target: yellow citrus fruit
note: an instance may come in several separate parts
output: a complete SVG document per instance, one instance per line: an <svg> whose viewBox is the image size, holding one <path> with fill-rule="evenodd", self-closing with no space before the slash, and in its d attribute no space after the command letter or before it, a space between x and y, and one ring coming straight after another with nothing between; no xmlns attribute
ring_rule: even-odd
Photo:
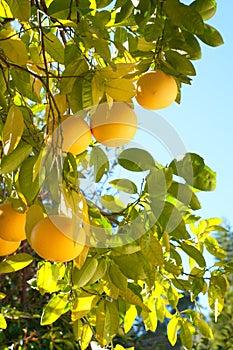
<svg viewBox="0 0 233 350"><path fill-rule="evenodd" d="M0 238L0 256L3 256L14 253L17 250L20 245L21 241L7 241Z"/></svg>
<svg viewBox="0 0 233 350"><path fill-rule="evenodd" d="M0 238L1 238L8 241L20 241L26 239L25 227L26 221L26 213L21 213L13 209L13 208L10 202L5 202L7 203L0 204Z"/></svg>
<svg viewBox="0 0 233 350"><path fill-rule="evenodd" d="M155 71L150 71L145 73L141 75L137 82L136 89L136 99L139 104L143 107L148 109L153 110L164 108L169 106L173 102L175 101L178 91L177 85L175 79L171 76L167 74L160 70Z"/></svg>
<svg viewBox="0 0 233 350"><path fill-rule="evenodd" d="M85 245L86 239L86 234L84 229L79 227L76 231L75 220L64 216L52 215L41 220L36 224L32 230L31 237L31 246L39 256L47 260L55 262L66 262L72 260L79 255L82 251Z"/></svg>
<svg viewBox="0 0 233 350"><path fill-rule="evenodd" d="M109 109L108 103L101 104L98 106L95 112L91 117L91 130L93 135L98 142L104 145L109 147L113 147L122 146L132 140L137 130L138 123L136 115L133 108L129 104L125 103L117 103L112 104L114 105Z"/></svg>
<svg viewBox="0 0 233 350"><path fill-rule="evenodd" d="M58 125L55 120L53 138L50 134L47 143L49 144L53 144L54 146L61 145L64 152L70 152L76 155L81 153L85 151L91 142L92 138L91 130L89 126L83 119L78 116L64 116L62 119L62 123Z"/></svg>

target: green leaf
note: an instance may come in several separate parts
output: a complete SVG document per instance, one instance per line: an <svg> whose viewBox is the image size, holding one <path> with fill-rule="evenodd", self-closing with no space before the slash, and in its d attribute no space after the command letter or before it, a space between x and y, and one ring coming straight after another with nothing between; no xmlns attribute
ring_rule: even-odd
<svg viewBox="0 0 233 350"><path fill-rule="evenodd" d="M94 106L99 104L104 95L104 81L100 72L96 72L91 82L92 96L93 104Z"/></svg>
<svg viewBox="0 0 233 350"><path fill-rule="evenodd" d="M180 327L179 326L179 318L175 315L174 315L169 322L167 326L167 333L168 339L171 345L174 346L176 344L177 338L177 333Z"/></svg>
<svg viewBox="0 0 233 350"><path fill-rule="evenodd" d="M105 304L106 310L106 322L105 326L107 338L108 342L111 341L114 336L118 333L119 327L119 312L116 306L116 302L112 301L106 301L106 306Z"/></svg>
<svg viewBox="0 0 233 350"><path fill-rule="evenodd" d="M148 24L146 26L144 32L144 37L146 41L150 42L157 41L157 40L162 34L164 28L165 22L163 18L160 18L156 17L153 22L154 23Z"/></svg>
<svg viewBox="0 0 233 350"><path fill-rule="evenodd" d="M102 178L104 174L109 171L109 162L108 158L105 153L100 147L96 146L92 148L90 156L90 166L94 166L94 170L95 182L99 182Z"/></svg>
<svg viewBox="0 0 233 350"><path fill-rule="evenodd" d="M20 189L26 200L29 204L34 200L38 193L40 188L39 187L39 179L38 175L33 181L33 176L34 166L38 158L34 157L30 157L26 159L25 159L22 164L20 169L19 176L19 181Z"/></svg>
<svg viewBox="0 0 233 350"><path fill-rule="evenodd" d="M122 202L117 198L113 196L109 195L105 195L100 197L100 202L104 208L108 209L109 210L114 213L119 212L121 212L124 208L124 206Z"/></svg>
<svg viewBox="0 0 233 350"><path fill-rule="evenodd" d="M178 26L183 27L193 34L197 34L202 33L204 29L203 30L204 24L201 15L191 7L181 3L177 0L171 0L165 3L165 10L168 16L168 17L173 23L174 24Z"/></svg>
<svg viewBox="0 0 233 350"><path fill-rule="evenodd" d="M117 264L113 261L111 261L109 268L109 276L114 285L118 288L122 290L126 291L128 283L127 278L120 270Z"/></svg>
<svg viewBox="0 0 233 350"><path fill-rule="evenodd" d="M167 190L170 186L172 183L172 173L171 168L165 169L159 169L153 168L155 169L151 169L149 174L147 175L146 180L146 189L149 195L152 197L158 198L162 200L166 198L167 194Z"/></svg>
<svg viewBox="0 0 233 350"><path fill-rule="evenodd" d="M198 317L195 317L194 320L194 324L198 329L202 335L206 338L214 339L212 338L214 338L212 330L208 324L203 320Z"/></svg>
<svg viewBox="0 0 233 350"><path fill-rule="evenodd" d="M114 260L117 264L124 275L133 280L144 280L146 277L143 267L140 261L140 259L137 253L135 253L128 255L114 256L113 258Z"/></svg>
<svg viewBox="0 0 233 350"><path fill-rule="evenodd" d="M191 327L189 326L192 326L188 320L187 319L183 319L181 323L180 332L180 336L182 344L185 348L185 349L190 350L193 348L193 334L191 331Z"/></svg>
<svg viewBox="0 0 233 350"><path fill-rule="evenodd" d="M62 64L64 63L64 47L61 42L52 32L47 32L49 33L44 34L44 39L45 49L50 56L54 59L54 61L58 62Z"/></svg>
<svg viewBox="0 0 233 350"><path fill-rule="evenodd" d="M185 55L179 53L179 52L173 50L169 50L165 52L165 56L167 61L176 71L185 75L189 75L194 76L197 74L193 65L189 59L185 57Z"/></svg>
<svg viewBox="0 0 233 350"><path fill-rule="evenodd" d="M141 307L141 309L145 311L146 312L150 312L150 310L143 302L140 297L136 294L129 288L127 288L126 291L120 290L119 292L120 294L125 300L127 302L130 304Z"/></svg>
<svg viewBox="0 0 233 350"><path fill-rule="evenodd" d="M151 169L156 166L153 157L146 151L141 149L135 148L128 148L130 149L123 150L118 157L118 161L121 166L126 169L131 171L138 172L139 172Z"/></svg>
<svg viewBox="0 0 233 350"><path fill-rule="evenodd" d="M194 9L202 16L203 20L208 20L214 16L216 12L217 6L216 0L196 0L192 2L190 6Z"/></svg>
<svg viewBox="0 0 233 350"><path fill-rule="evenodd" d="M13 16L13 17L17 18L21 21L28 21L31 15L31 8L30 1L26 0L5 0L8 4L12 12Z"/></svg>
<svg viewBox="0 0 233 350"><path fill-rule="evenodd" d="M15 105L13 105L9 110L7 116L6 121L3 127L2 134L2 139L4 150L4 154L7 155L11 153L17 146L20 140L23 133L24 127L24 119L22 114L19 108Z"/></svg>
<svg viewBox="0 0 233 350"><path fill-rule="evenodd" d="M30 100L35 101L40 103L41 101L37 94L35 93L34 88L34 82L31 78L29 71L24 71L15 68L15 69L11 71L12 79L12 85L25 97L29 98ZM27 110L27 114L28 116L28 112Z"/></svg>
<svg viewBox="0 0 233 350"><path fill-rule="evenodd" d="M3 315L3 314L0 313L0 329L6 329L7 328L7 324L5 319Z"/></svg>
<svg viewBox="0 0 233 350"><path fill-rule="evenodd" d="M212 26L208 24L205 24L204 27L204 31L203 33L198 35L199 39L200 39L206 44L210 46L215 47L222 45L224 42L224 41L220 33Z"/></svg>
<svg viewBox="0 0 233 350"><path fill-rule="evenodd" d="M94 275L98 266L98 262L97 259L93 258L87 258L84 264L80 270L78 270L75 266L72 273L72 279L74 287L75 288L79 288L84 286L87 285Z"/></svg>
<svg viewBox="0 0 233 350"><path fill-rule="evenodd" d="M194 177L192 186L197 189L203 191L214 191L216 187L216 173L207 166L205 166L199 174L195 177Z"/></svg>
<svg viewBox="0 0 233 350"><path fill-rule="evenodd" d="M25 45L23 41L21 40L9 39L5 39L7 40L1 40L0 43L0 49L1 47L4 51L4 52L9 59L11 61L15 63L20 66L22 66L26 64L28 59L27 50Z"/></svg>
<svg viewBox="0 0 233 350"><path fill-rule="evenodd" d="M227 256L227 254L225 250L219 246L218 242L214 237L210 236L206 236L206 237L204 241L205 246L209 253L213 255L217 258L221 260L221 259L225 259Z"/></svg>
<svg viewBox="0 0 233 350"><path fill-rule="evenodd" d="M133 83L129 80L124 78L120 78L118 79L114 79L109 81L105 83L105 90L108 95L112 97L115 101L122 102L126 102L133 98L135 94L135 89Z"/></svg>
<svg viewBox="0 0 233 350"><path fill-rule="evenodd" d="M61 89L61 94L67 94L71 92L74 84L76 80L76 78L83 74L87 72L89 68L87 63L85 59L79 58L70 63L65 69L62 75L61 84L60 91Z"/></svg>
<svg viewBox="0 0 233 350"><path fill-rule="evenodd" d="M152 198L151 203L151 207L152 211L156 218L162 226L164 230L166 230L170 235L180 239L181 238L185 239L190 237L186 229L184 221L182 215L176 207L172 204L168 202L166 202L160 201L155 198Z"/></svg>
<svg viewBox="0 0 233 350"><path fill-rule="evenodd" d="M64 313L67 303L68 298L68 294L65 294L61 293L59 294L55 294L45 306L43 310L40 323L42 326L47 325L49 325L53 323Z"/></svg>
<svg viewBox="0 0 233 350"><path fill-rule="evenodd" d="M171 186L168 190L169 193L174 197L181 202L186 206L191 208L193 210L197 210L201 208L200 202L194 192L186 185L180 183L174 182L173 182Z"/></svg>
<svg viewBox="0 0 233 350"><path fill-rule="evenodd" d="M9 173L17 169L24 160L25 159L29 156L32 150L32 146L21 141L18 145L15 150L11 152L8 156L3 157L0 166L0 174L4 174Z"/></svg>
<svg viewBox="0 0 233 350"><path fill-rule="evenodd" d="M181 249L193 259L196 261L198 265L202 268L206 267L206 262L204 257L200 251L192 245L190 245L184 242L180 242Z"/></svg>
<svg viewBox="0 0 233 350"><path fill-rule="evenodd" d="M130 180L122 178L118 179L116 179L109 182L109 184L113 186L117 189L124 192L131 194L136 194L137 192L137 187L134 182L133 182Z"/></svg>
<svg viewBox="0 0 233 350"><path fill-rule="evenodd" d="M105 301L103 300L102 299L98 305L96 312L96 337L99 343L102 347L106 345L107 343L105 326L106 320L106 312Z"/></svg>
<svg viewBox="0 0 233 350"><path fill-rule="evenodd" d="M149 264L156 266L163 266L164 260L162 247L160 243L156 237L154 236L152 232L150 232L149 239L145 248L142 249L142 253Z"/></svg>
<svg viewBox="0 0 233 350"><path fill-rule="evenodd" d="M96 52L106 63L110 63L111 59L111 53L109 48L108 41L104 39L100 38L94 38L93 41L93 46Z"/></svg>
<svg viewBox="0 0 233 350"><path fill-rule="evenodd" d="M103 259L98 262L98 266L94 274L89 282L90 285L95 283L97 281L101 279L105 274L107 270L107 263L105 259Z"/></svg>
<svg viewBox="0 0 233 350"><path fill-rule="evenodd" d="M10 256L0 263L0 273L7 273L14 272L20 270L29 265L33 261L33 257L31 255L24 253L19 253L19 254L11 256Z"/></svg>
<svg viewBox="0 0 233 350"><path fill-rule="evenodd" d="M187 58L191 59L192 60L196 60L201 59L202 54L201 49L201 47L198 41L195 36L191 33L183 29L182 28L182 33L185 40L185 43L183 47L181 46L180 48L187 52Z"/></svg>
<svg viewBox="0 0 233 350"><path fill-rule="evenodd" d="M193 178L199 174L201 172L205 165L203 158L198 155L194 153L185 153L187 154L183 155L181 159L175 159L171 162L169 166L172 168L174 174L178 176L183 177L188 183L192 185L193 181Z"/></svg>
<svg viewBox="0 0 233 350"><path fill-rule="evenodd" d="M132 4L131 0L127 0L129 1L125 1L124 4L121 5L121 8L119 12L117 12L116 16L115 23L120 23L129 18L133 11L134 7L133 2Z"/></svg>

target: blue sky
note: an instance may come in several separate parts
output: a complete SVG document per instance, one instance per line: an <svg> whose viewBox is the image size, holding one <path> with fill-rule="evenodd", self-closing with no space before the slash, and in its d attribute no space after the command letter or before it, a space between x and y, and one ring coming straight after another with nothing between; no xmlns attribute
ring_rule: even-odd
<svg viewBox="0 0 233 350"><path fill-rule="evenodd" d="M202 59L198 61L193 61L197 72L197 76L193 78L192 86L184 85L182 89L182 100L180 105L174 104L168 108L158 111L161 116L165 118L175 129L184 143L187 151L197 153L203 157L207 165L217 172L217 189L213 192L199 193L199 199L201 200L202 206L200 213L203 218L214 217L218 217L225 218L233 227L233 207L232 203L233 195L233 165L232 161L233 145L233 88L232 84L233 74L233 51L232 28L231 28L233 8L233 1L229 0L218 1L217 14L207 23L216 27L221 33L224 39L224 45L216 48L209 47L204 44L202 46Z"/></svg>

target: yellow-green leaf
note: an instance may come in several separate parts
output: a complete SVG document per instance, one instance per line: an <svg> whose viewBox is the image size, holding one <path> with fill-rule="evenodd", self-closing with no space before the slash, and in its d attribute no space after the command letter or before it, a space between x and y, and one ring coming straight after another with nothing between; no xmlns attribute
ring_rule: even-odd
<svg viewBox="0 0 233 350"><path fill-rule="evenodd" d="M21 141L18 145L14 151L13 151L8 155L4 157L3 157L2 161L0 165L0 174L4 174L9 173L17 169L18 167L23 161L25 159L28 157L32 150L32 146Z"/></svg>
<svg viewBox="0 0 233 350"><path fill-rule="evenodd" d="M106 345L107 343L105 326L106 318L106 314L105 301L103 300L101 300L97 308L96 313L96 337L99 343L102 347Z"/></svg>
<svg viewBox="0 0 233 350"><path fill-rule="evenodd" d="M20 66L22 66L26 64L28 59L26 46L22 40L6 39L8 40L4 40L0 41L0 48L2 48L4 52L9 59L11 61L15 63Z"/></svg>
<svg viewBox="0 0 233 350"><path fill-rule="evenodd" d="M28 21L30 17L31 13L31 5L29 0L6 0L6 1L10 7L11 10L13 14L13 17L17 18L22 21Z"/></svg>
<svg viewBox="0 0 233 350"><path fill-rule="evenodd" d="M81 350L85 350L88 346L92 338L93 333L91 328L88 324L84 324L82 328L81 340L80 344L81 346Z"/></svg>
<svg viewBox="0 0 233 350"><path fill-rule="evenodd" d="M5 124L4 125L2 132L2 139L4 150L3 150L5 155L7 155L11 153L17 146L21 138L24 128L24 119L21 110L15 105L13 105L8 112Z"/></svg>
<svg viewBox="0 0 233 350"><path fill-rule="evenodd" d="M0 17L7 18L13 18L13 15L10 7L7 3L6 1L2 0L0 0Z"/></svg>
<svg viewBox="0 0 233 350"><path fill-rule="evenodd" d="M45 49L48 53L54 60L54 61L58 62L62 64L64 63L64 47L61 42L53 33L49 32L44 37Z"/></svg>
<svg viewBox="0 0 233 350"><path fill-rule="evenodd" d="M68 296L68 294L63 294L59 293L61 294L55 295L53 296L43 309L43 312L41 317L41 321L40 323L42 326L51 324L55 322L64 312L65 308L67 304Z"/></svg>
<svg viewBox="0 0 233 350"><path fill-rule="evenodd" d="M141 307L143 311L150 312L150 310L143 302L138 295L135 294L131 289L127 288L126 291L120 290L119 292L122 297L130 304L132 304Z"/></svg>
<svg viewBox="0 0 233 350"><path fill-rule="evenodd" d="M135 306L134 305L130 305L130 306L126 313L124 317L124 327L125 333L128 333L132 327L132 326L137 315L137 310Z"/></svg>
<svg viewBox="0 0 233 350"><path fill-rule="evenodd" d="M0 263L0 273L8 273L17 271L22 269L27 266L33 261L33 257L31 255L24 253L19 253L19 254L11 256L10 256Z"/></svg>
<svg viewBox="0 0 233 350"><path fill-rule="evenodd" d="M6 329L7 328L7 324L5 319L3 315L0 313L0 329Z"/></svg>
<svg viewBox="0 0 233 350"><path fill-rule="evenodd" d="M92 95L93 105L98 105L101 100L104 94L104 81L101 75L101 73L97 72L94 76L91 83L92 91Z"/></svg>
<svg viewBox="0 0 233 350"><path fill-rule="evenodd" d="M186 350L191 350L193 347L193 331L192 333L193 327L187 319L183 319L181 323L180 334L181 341Z"/></svg>
<svg viewBox="0 0 233 350"><path fill-rule="evenodd" d="M72 311L72 321L75 321L85 316L96 304L99 300L100 296L93 294L89 294L84 292L80 294L79 294L77 298L74 303L74 305Z"/></svg>
<svg viewBox="0 0 233 350"><path fill-rule="evenodd" d="M94 274L97 268L98 264L98 263L97 259L93 258L88 258L85 262L81 269L79 270L75 267L74 267L72 275L72 279L74 287L75 288L79 288L85 286L90 281Z"/></svg>
<svg viewBox="0 0 233 350"><path fill-rule="evenodd" d="M173 316L169 322L167 327L167 331L168 339L172 346L174 346L176 344L177 338L177 333L180 327L179 326L179 319L176 315L174 316Z"/></svg>
<svg viewBox="0 0 233 350"><path fill-rule="evenodd" d="M114 79L109 81L105 83L105 92L115 100L119 102L126 102L133 98L135 94L135 89L133 83L129 80L124 78L120 78L118 79Z"/></svg>

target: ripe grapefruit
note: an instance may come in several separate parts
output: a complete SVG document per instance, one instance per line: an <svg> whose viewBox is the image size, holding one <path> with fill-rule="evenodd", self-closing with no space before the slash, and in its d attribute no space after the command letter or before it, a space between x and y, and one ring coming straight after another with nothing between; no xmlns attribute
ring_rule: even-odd
<svg viewBox="0 0 233 350"><path fill-rule="evenodd" d="M133 108L129 104L125 103L120 103L118 102L113 104L113 105L110 109L107 103L100 104L97 108L95 112L91 117L91 129L92 133L97 141L102 144L109 147L113 147L122 146L132 140L137 130L138 123L136 115Z"/></svg>
<svg viewBox="0 0 233 350"><path fill-rule="evenodd" d="M167 74L160 70L150 71L145 73L141 75L137 82L136 89L136 99L139 104L143 107L148 109L153 110L164 108L169 106L173 102L175 101L178 91L177 85L175 80L172 76Z"/></svg>
<svg viewBox="0 0 233 350"><path fill-rule="evenodd" d="M13 253L17 250L20 245L21 241L17 242L18 241L7 241L0 238L0 256L5 256Z"/></svg>
<svg viewBox="0 0 233 350"><path fill-rule="evenodd" d="M39 256L47 260L55 262L66 262L72 260L79 255L82 251L85 245L86 239L86 234L84 229L79 227L76 231L75 221L73 219L63 216L56 215L52 215L41 220L36 224L32 230L31 237L31 246Z"/></svg>
<svg viewBox="0 0 233 350"><path fill-rule="evenodd" d="M0 238L1 238L8 241L20 241L26 239L25 227L26 221L26 213L21 213L13 209L13 208L10 202L6 202L2 204L0 204Z"/></svg>

